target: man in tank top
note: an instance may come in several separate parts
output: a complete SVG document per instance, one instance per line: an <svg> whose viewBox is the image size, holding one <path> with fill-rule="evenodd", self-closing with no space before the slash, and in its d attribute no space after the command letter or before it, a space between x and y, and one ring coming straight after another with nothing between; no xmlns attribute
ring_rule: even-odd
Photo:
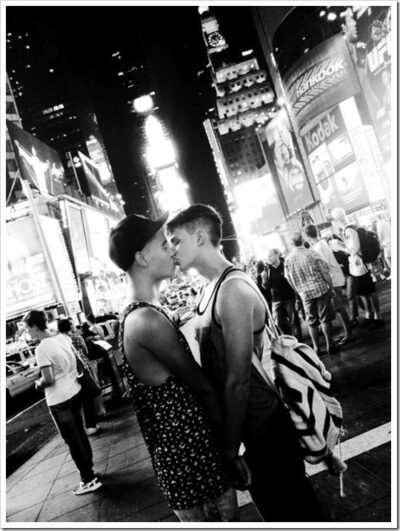
<svg viewBox="0 0 400 531"><path fill-rule="evenodd" d="M197 306L196 337L199 343L202 368L217 391L223 413L223 455L240 488L248 488L261 515L265 521L319 521L323 519L319 505L305 471L300 445L287 411L273 392L252 365L253 352L261 359L263 348L263 333L266 316L265 306L258 288L245 272L237 270L224 256L221 251L222 220L217 211L211 206L196 204L183 211L167 224L175 251L175 260L183 271L194 267L207 281L200 294ZM239 455L242 441L246 449L244 456Z"/></svg>

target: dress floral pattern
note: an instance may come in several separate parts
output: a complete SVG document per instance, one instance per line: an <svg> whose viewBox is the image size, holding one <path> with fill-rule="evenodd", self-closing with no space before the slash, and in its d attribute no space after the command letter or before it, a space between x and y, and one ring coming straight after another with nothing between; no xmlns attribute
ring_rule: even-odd
<svg viewBox="0 0 400 531"><path fill-rule="evenodd" d="M180 341L191 356L192 354L184 336L162 309L144 302L136 302L129 305L123 312L119 334L119 344L123 357L123 364L133 398L134 406L144 439L149 450L156 476L160 486L167 498L170 507L174 510L186 509L213 499L219 496L231 486L216 447L215 441L204 409L193 391L175 375L169 376L161 385L151 386L142 383L133 372L124 355L123 346L124 322L129 313L140 307L151 307L163 314L176 328Z"/></svg>

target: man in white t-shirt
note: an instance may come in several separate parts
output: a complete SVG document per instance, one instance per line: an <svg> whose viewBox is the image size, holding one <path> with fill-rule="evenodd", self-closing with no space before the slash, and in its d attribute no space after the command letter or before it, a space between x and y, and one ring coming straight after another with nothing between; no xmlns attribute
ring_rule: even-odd
<svg viewBox="0 0 400 531"><path fill-rule="evenodd" d="M93 459L91 446L84 425L81 395L80 394L81 387L77 379L77 364L71 341L66 335L62 334L53 335L47 328L47 320L45 312L40 310L31 310L24 318L25 325L31 338L41 340L35 352L37 363L41 371L41 378L36 381L36 388L45 392L45 398L52 417L62 437L69 448L71 455L81 475L81 483L72 491L77 495L88 493L99 489L102 485L93 472Z"/></svg>
<svg viewBox="0 0 400 531"><path fill-rule="evenodd" d="M335 291L334 304L336 312L344 333L343 337L336 342L341 346L350 342L352 339L351 327L349 318L344 305L342 292L345 287L345 277L341 268L334 255L332 250L327 242L319 237L316 226L311 224L306 226L304 230L306 235L313 250L317 252L327 262L332 280L334 291Z"/></svg>

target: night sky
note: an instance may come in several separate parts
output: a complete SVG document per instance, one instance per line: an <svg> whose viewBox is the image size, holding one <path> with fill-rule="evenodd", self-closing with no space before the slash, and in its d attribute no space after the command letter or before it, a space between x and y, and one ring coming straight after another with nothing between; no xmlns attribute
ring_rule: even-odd
<svg viewBox="0 0 400 531"><path fill-rule="evenodd" d="M111 50L118 50L119 46L131 49L133 54L136 49L144 51L153 74L157 101L162 116L175 143L182 173L189 183L194 201L213 204L219 209L227 221L229 217L224 203L222 190L203 125L205 107L200 97L197 73L205 68L207 59L198 10L196 6L115 6L46 6L26 7L9 7L30 20L37 18L47 23L49 35L56 41L61 57L69 66L87 85L94 96L94 106L100 125L107 124L107 130L101 129L117 181L129 178L124 171L118 171L113 163L118 157L118 150L126 149L126 140L120 136L119 146L111 144L118 139L118 123L112 121L110 93L101 86L102 65ZM220 28L232 50L237 53L250 48L257 50L258 43L249 8L238 6L212 7L220 24Z"/></svg>

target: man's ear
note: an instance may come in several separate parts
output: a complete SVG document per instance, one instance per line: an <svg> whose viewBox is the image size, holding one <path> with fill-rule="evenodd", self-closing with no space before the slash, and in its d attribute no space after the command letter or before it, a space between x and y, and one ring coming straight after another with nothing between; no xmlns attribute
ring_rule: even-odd
<svg viewBox="0 0 400 531"><path fill-rule="evenodd" d="M198 245L199 246L200 246L204 245L208 238L208 236L205 230L201 228L196 231L196 241Z"/></svg>
<svg viewBox="0 0 400 531"><path fill-rule="evenodd" d="M135 262L142 267L144 267L148 265L148 263L147 259L142 251L137 251L135 254Z"/></svg>

